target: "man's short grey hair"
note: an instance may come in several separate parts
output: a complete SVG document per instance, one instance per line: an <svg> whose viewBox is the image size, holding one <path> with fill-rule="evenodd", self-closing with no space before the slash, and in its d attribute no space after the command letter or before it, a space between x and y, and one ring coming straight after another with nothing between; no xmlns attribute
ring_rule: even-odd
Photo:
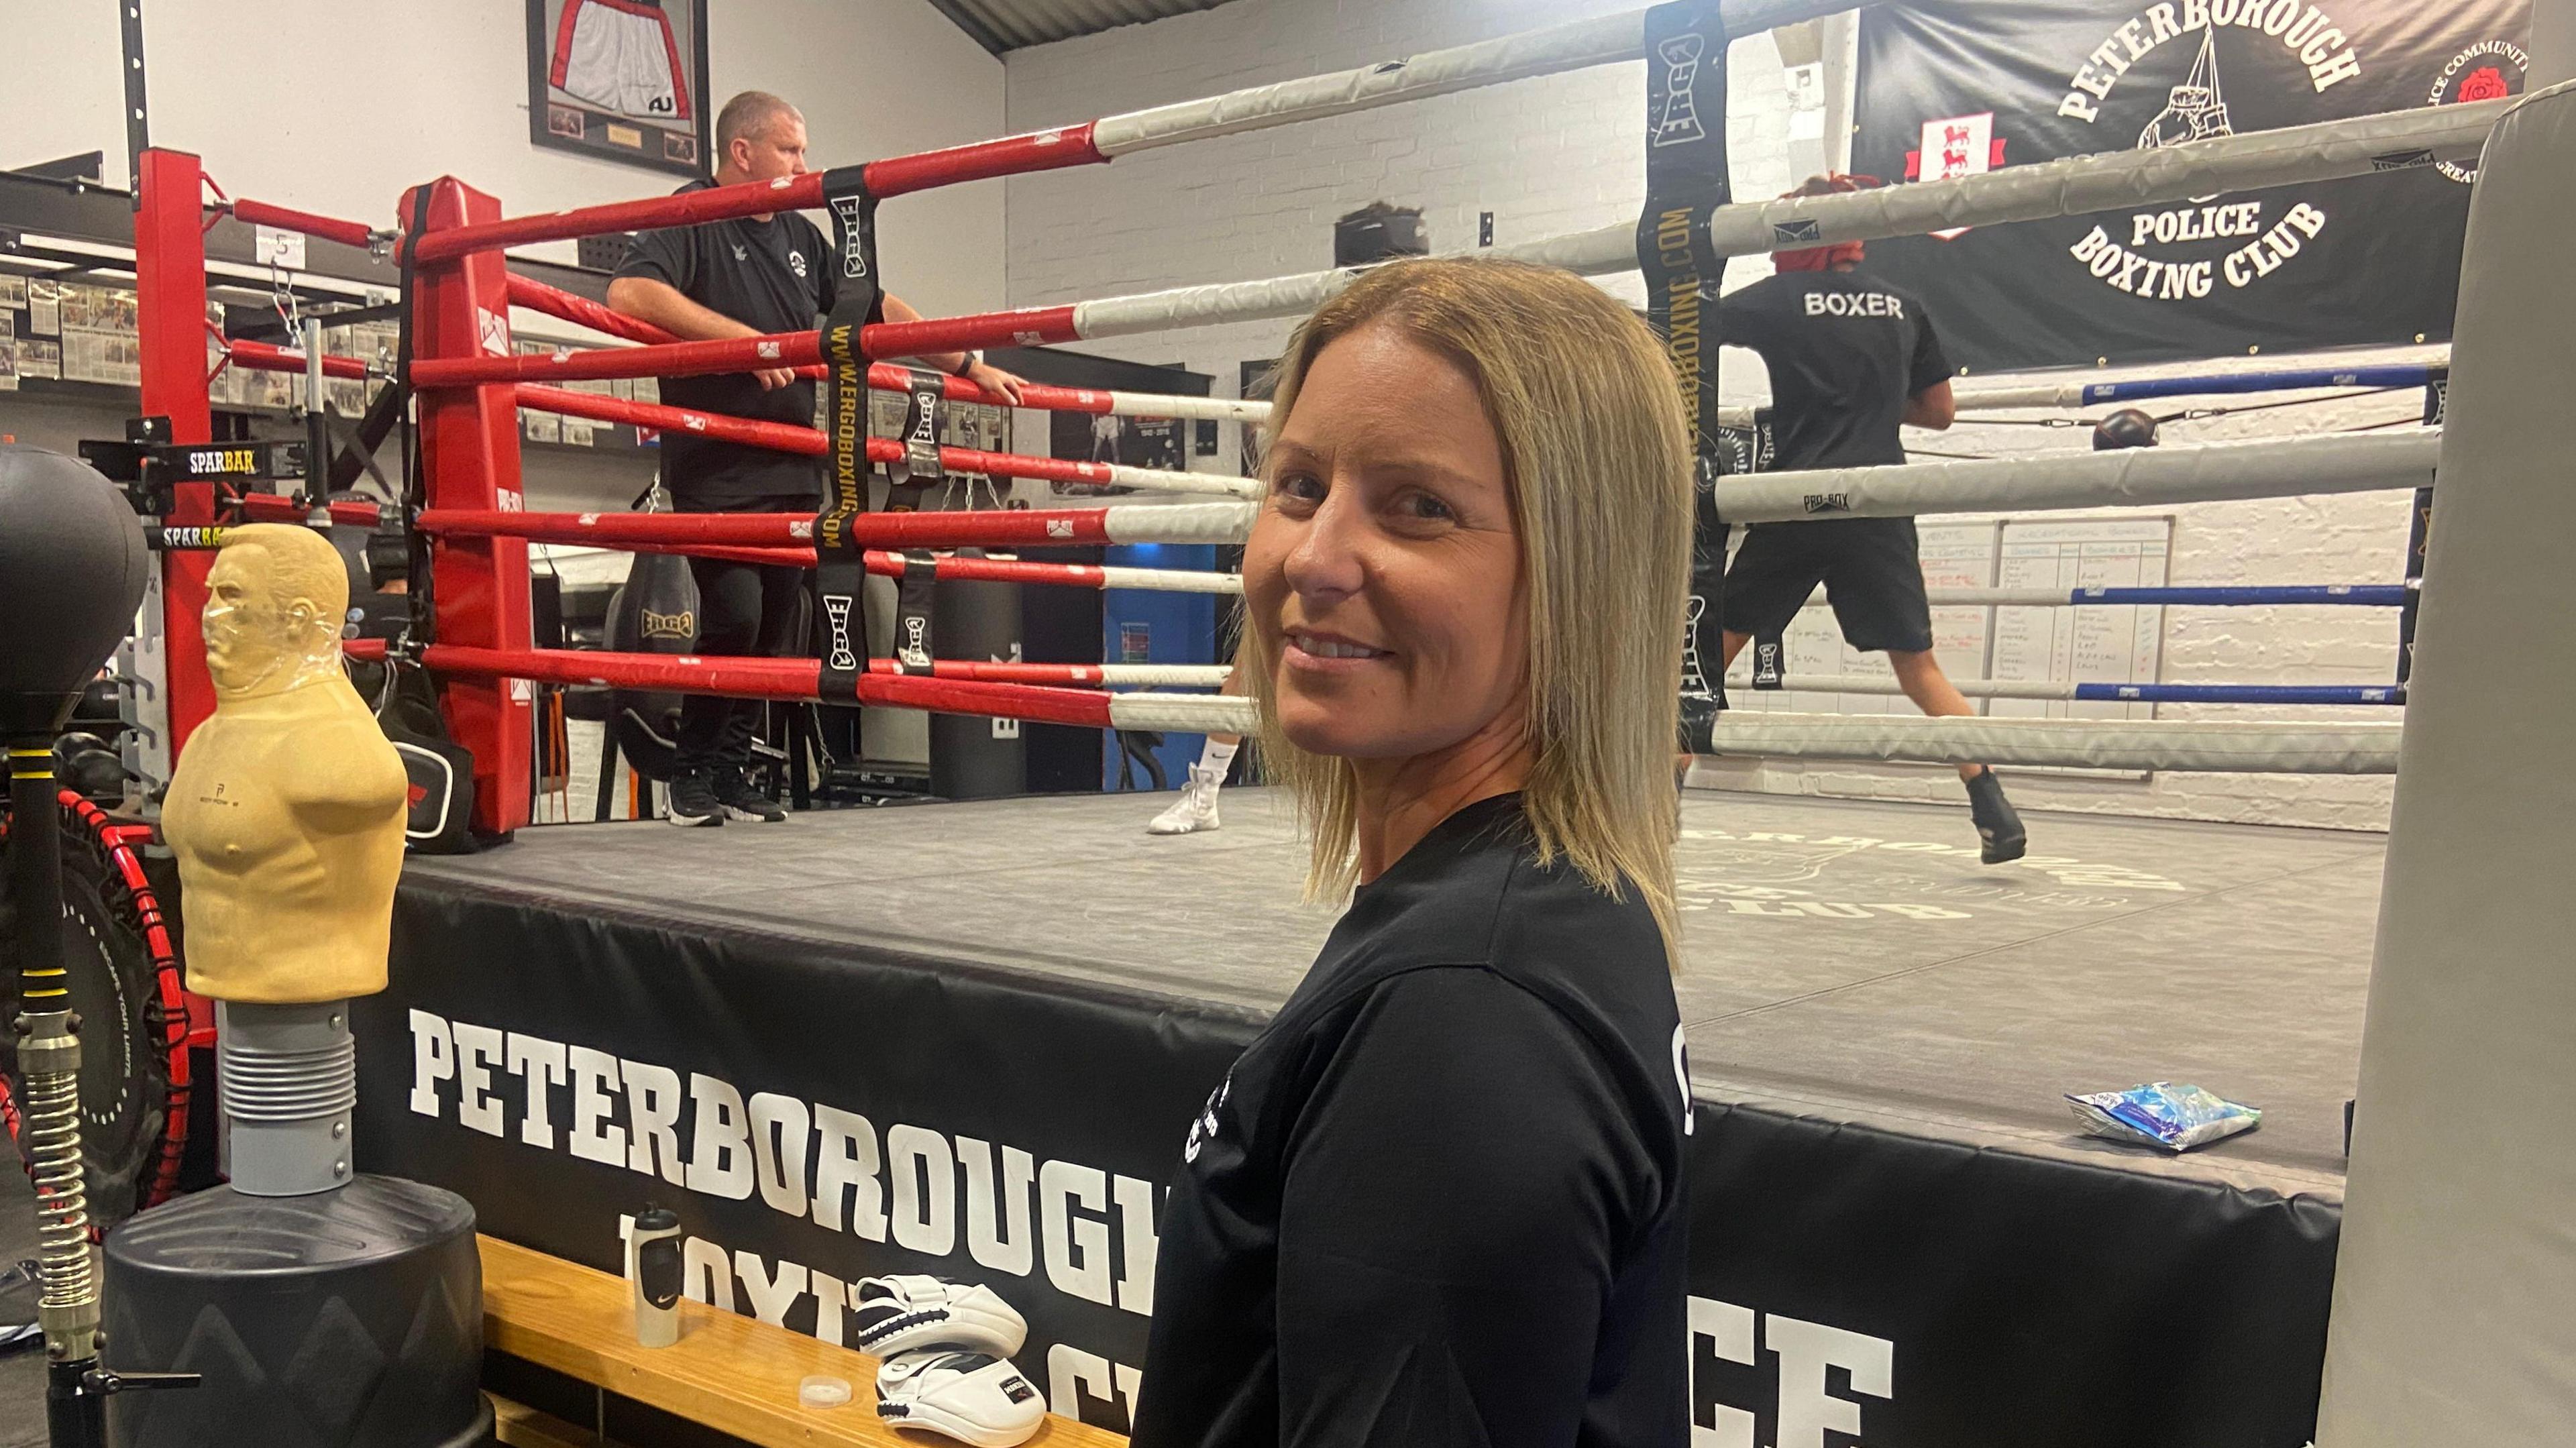
<svg viewBox="0 0 2576 1448"><path fill-rule="evenodd" d="M740 93L725 103L717 119L715 141L719 155L729 154L731 142L738 138L758 139L774 119L780 116L801 117L796 107L775 94L754 90Z"/></svg>

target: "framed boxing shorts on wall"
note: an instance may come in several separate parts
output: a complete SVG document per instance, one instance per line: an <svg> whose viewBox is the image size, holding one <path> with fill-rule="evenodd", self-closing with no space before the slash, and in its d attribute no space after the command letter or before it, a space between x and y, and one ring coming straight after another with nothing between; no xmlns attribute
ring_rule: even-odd
<svg viewBox="0 0 2576 1448"><path fill-rule="evenodd" d="M526 0L531 139L535 145L613 159L694 178L710 174L713 110L704 89L708 65L706 0Z"/></svg>

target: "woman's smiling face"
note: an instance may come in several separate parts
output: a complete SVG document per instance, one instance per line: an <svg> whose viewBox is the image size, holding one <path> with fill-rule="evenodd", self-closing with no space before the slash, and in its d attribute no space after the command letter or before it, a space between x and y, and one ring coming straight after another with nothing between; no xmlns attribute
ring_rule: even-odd
<svg viewBox="0 0 2576 1448"><path fill-rule="evenodd" d="M1245 596L1283 731L1302 750L1345 758L1404 759L1451 747L1526 706L1529 648L1519 540L1499 441L1471 375L1387 320L1369 322L1327 344L1308 367L1268 459L1270 490L1246 546Z"/></svg>

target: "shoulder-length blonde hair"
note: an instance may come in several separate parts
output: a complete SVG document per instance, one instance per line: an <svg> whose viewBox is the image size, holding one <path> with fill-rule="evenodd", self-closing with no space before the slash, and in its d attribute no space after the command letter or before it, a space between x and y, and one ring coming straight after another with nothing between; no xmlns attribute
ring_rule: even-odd
<svg viewBox="0 0 2576 1448"><path fill-rule="evenodd" d="M1672 865L1679 682L1692 521L1692 467L1677 379L1655 338L1629 309L1572 273L1510 261L1439 258L1392 263L1367 272L1302 323L1280 361L1266 445L1293 414L1303 376L1329 343L1368 324L1387 324L1459 366L1475 384L1500 443L1526 584L1529 646L1526 732L1536 756L1523 801L1542 864L1561 855L1597 888L1617 898L1625 881L1644 895L1672 951L1678 948ZM1257 712L1264 769L1292 788L1311 837L1308 898L1341 900L1357 880L1357 785L1349 761L1299 750L1281 731L1274 694L1276 657L1265 656L1260 629L1244 628L1236 657Z"/></svg>

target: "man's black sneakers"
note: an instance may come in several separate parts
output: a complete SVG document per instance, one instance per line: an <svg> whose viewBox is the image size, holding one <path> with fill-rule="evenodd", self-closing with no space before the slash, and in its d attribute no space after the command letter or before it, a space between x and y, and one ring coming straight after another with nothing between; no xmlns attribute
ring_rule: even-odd
<svg viewBox="0 0 2576 1448"><path fill-rule="evenodd" d="M712 794L725 813L738 820L765 823L785 822L786 812L766 793L752 786L740 771L720 768L714 775Z"/></svg>
<svg viewBox="0 0 2576 1448"><path fill-rule="evenodd" d="M1973 822L1981 839L1981 858L1984 864L2000 864L2020 858L2027 852L2027 831L2017 813L2005 797L1998 776L1989 768L1966 782Z"/></svg>
<svg viewBox="0 0 2576 1448"><path fill-rule="evenodd" d="M709 774L701 772L685 772L674 776L668 787L668 804L665 821L676 826L720 826L725 823L726 809L714 791Z"/></svg>

